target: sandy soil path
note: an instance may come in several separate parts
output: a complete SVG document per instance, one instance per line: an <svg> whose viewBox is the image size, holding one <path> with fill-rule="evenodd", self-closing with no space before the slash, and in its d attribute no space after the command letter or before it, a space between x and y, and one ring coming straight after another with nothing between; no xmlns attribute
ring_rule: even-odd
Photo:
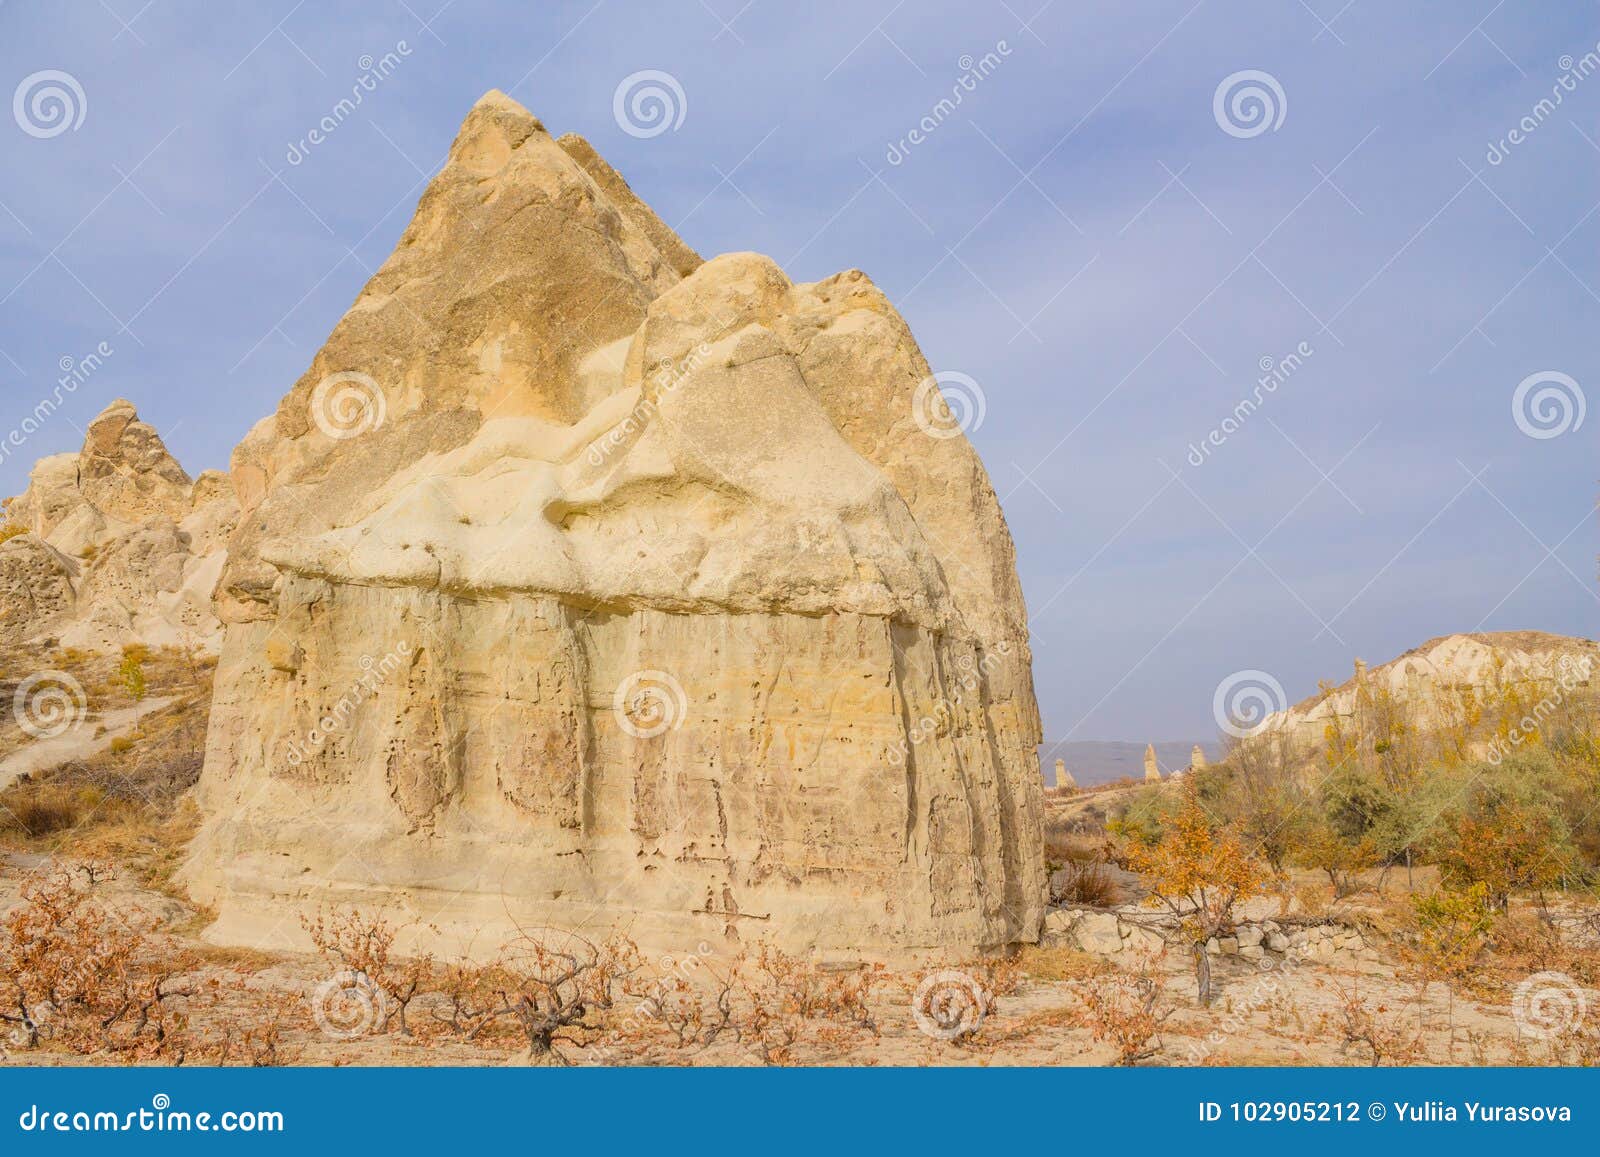
<svg viewBox="0 0 1600 1157"><path fill-rule="evenodd" d="M62 735L35 741L0 760L0 791L22 775L50 770L71 761L89 758L109 748L114 740L131 732L143 717L163 709L174 701L172 697L150 699L129 708L108 712L96 718L86 719Z"/></svg>

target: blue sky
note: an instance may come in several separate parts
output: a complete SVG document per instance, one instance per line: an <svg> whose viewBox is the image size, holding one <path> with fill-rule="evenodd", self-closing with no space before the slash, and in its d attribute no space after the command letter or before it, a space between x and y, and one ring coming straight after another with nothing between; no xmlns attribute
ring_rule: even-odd
<svg viewBox="0 0 1600 1157"><path fill-rule="evenodd" d="M65 131L26 103L0 126L0 440L54 387L61 363L107 343L114 351L50 421L0 465L0 493L20 492L33 459L79 445L83 425L114 396L131 397L190 470L225 466L231 445L274 406L393 245L471 103L488 88L505 88L556 131L582 132L702 254L754 249L773 255L797 281L862 267L904 311L935 370L968 375L984 396L983 422L969 430L1003 499L1031 609L1038 695L1053 739L1214 736L1213 690L1235 671L1267 671L1289 699L1444 632L1518 628L1597 636L1596 434L1600 413L1575 426L1576 404L1600 401L1600 76L1580 76L1600 40L1600 6L1581 0L1533 5L1362 0L865 2L492 3L482 0L230 5L173 0L7 1L0 8L0 97L46 69L71 75L83 120ZM646 68L671 73L683 92L681 125L649 138L626 133L612 113L619 82ZM408 55L301 164L285 156L378 59L404 41ZM1214 97L1225 78L1249 69L1272 77L1273 127L1217 119ZM1190 452L1254 393L1262 359L1280 360L1304 344L1312 352L1205 456ZM932 112L986 52L998 61L947 117ZM892 165L888 150L929 114L940 123ZM1541 426L1532 398L1554 389Z"/></svg>

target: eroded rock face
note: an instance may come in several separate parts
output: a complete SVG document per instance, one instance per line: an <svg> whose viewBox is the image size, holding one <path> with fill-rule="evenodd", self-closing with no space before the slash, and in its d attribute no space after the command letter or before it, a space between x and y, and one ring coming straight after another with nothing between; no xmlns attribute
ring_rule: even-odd
<svg viewBox="0 0 1600 1157"><path fill-rule="evenodd" d="M139 420L133 404L118 399L90 423L82 452L43 458L31 472L29 490L6 505L6 521L29 531L0 545L0 642L31 642L48 639L85 650L112 651L133 643L217 652L221 644L221 624L213 610L212 595L224 564L227 538L233 531L239 510L226 477L210 471L194 481L171 456L154 428Z"/></svg>
<svg viewBox="0 0 1600 1157"><path fill-rule="evenodd" d="M512 923L618 928L654 945L769 939L795 950L868 952L984 948L1036 938L1044 898L1037 712L1011 542L984 469L964 437L932 437L917 424L913 400L930 373L901 317L860 272L796 286L766 257L736 253L702 263L580 139L553 140L521 106L493 93L474 108L405 236L277 412L239 447L233 473L247 505L222 584L227 629L200 798L208 816L185 875L220 913L215 939L278 944L298 932L297 912L329 901L404 906L460 944L491 951ZM325 405L340 385L353 389L343 410Z"/></svg>

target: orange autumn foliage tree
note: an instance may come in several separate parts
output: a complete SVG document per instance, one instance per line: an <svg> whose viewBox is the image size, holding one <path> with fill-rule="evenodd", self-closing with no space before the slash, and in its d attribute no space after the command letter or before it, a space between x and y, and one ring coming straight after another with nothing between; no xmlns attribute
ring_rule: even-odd
<svg viewBox="0 0 1600 1157"><path fill-rule="evenodd" d="M1542 809L1511 799L1486 809L1482 815L1459 814L1450 817L1439 861L1446 881L1459 887L1483 885L1489 905L1501 913L1507 912L1511 893L1521 891L1544 892L1574 869L1567 847L1568 834L1560 817L1550 810Z"/></svg>
<svg viewBox="0 0 1600 1157"><path fill-rule="evenodd" d="M1156 842L1132 844L1127 853L1128 866L1143 877L1151 892L1147 902L1166 909L1177 921L1177 935L1193 955L1199 999L1204 1006L1211 1002L1211 979L1207 942L1233 927L1235 905L1262 892L1268 877L1264 866L1250 854L1237 837L1211 821L1192 784L1185 784L1180 808L1164 825L1160 838Z"/></svg>

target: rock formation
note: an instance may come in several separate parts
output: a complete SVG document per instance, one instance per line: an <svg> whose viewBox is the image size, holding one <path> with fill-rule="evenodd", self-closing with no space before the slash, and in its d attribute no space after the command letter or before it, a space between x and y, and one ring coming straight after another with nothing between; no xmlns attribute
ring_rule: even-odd
<svg viewBox="0 0 1600 1157"><path fill-rule="evenodd" d="M1205 770L1208 766L1208 760L1201 746L1197 744L1192 747L1189 770Z"/></svg>
<svg viewBox="0 0 1600 1157"><path fill-rule="evenodd" d="M1153 744L1149 744L1146 749L1143 762L1144 770L1144 777L1146 782L1160 782L1162 778Z"/></svg>
<svg viewBox="0 0 1600 1157"><path fill-rule="evenodd" d="M1068 771L1064 759L1056 759L1055 764L1055 789L1060 794L1069 794L1077 791L1078 786L1072 774Z"/></svg>
<svg viewBox="0 0 1600 1157"><path fill-rule="evenodd" d="M322 903L403 904L450 937L481 949L511 924L625 929L646 944L769 939L789 949L852 954L991 947L1036 938L1044 894L1037 712L1013 546L983 466L959 431L925 432L914 406L930 372L902 318L860 271L797 286L768 258L741 252L702 262L579 137L554 138L516 102L492 92L474 107L398 245L281 404L236 450L232 472L245 509L218 595L226 629L200 799L207 816L184 877L220 914L212 939L277 944L298 931L297 914Z"/></svg>
<svg viewBox="0 0 1600 1157"><path fill-rule="evenodd" d="M1324 691L1264 720L1261 733L1285 730L1298 740L1320 745L1329 722L1354 719L1364 704L1382 696L1406 704L1417 713L1417 723L1424 727L1460 717L1469 696L1480 700L1485 693L1514 685L1586 687L1600 676L1600 643L1586 639L1530 631L1459 634L1438 637L1374 669L1357 658L1354 676L1339 687Z"/></svg>
<svg viewBox="0 0 1600 1157"><path fill-rule="evenodd" d="M212 609L212 594L225 562L225 544L239 513L226 476L212 472L193 481L172 457L153 428L140 420L132 404L118 399L89 424L83 451L44 458L33 467L27 492L6 504L4 523L23 532L0 543L0 643L23 643L55 639L64 646L110 652L130 643L218 650L222 628Z"/></svg>

